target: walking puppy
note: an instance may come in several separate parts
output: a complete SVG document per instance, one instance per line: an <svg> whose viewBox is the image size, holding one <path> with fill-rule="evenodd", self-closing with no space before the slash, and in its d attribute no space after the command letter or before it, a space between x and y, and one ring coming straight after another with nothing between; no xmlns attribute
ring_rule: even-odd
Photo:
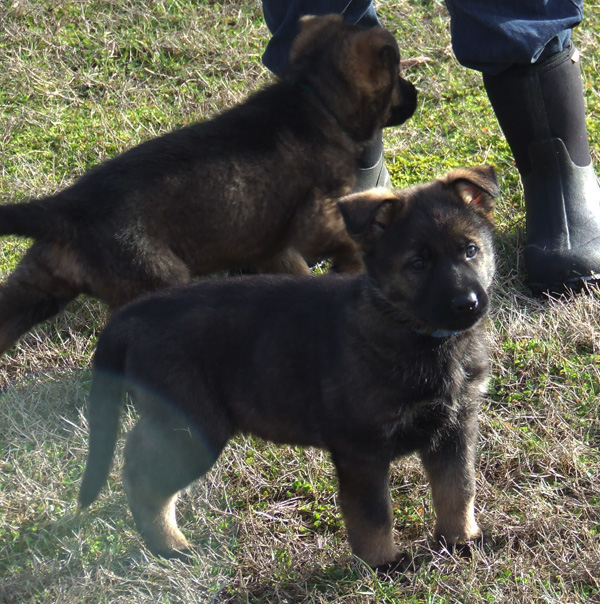
<svg viewBox="0 0 600 604"><path fill-rule="evenodd" d="M402 557L393 540L393 517L388 488L389 463L401 455L418 452L430 479L436 516L435 536L451 546L476 539L482 534L474 516L474 470L478 402L487 382L488 358L482 324L494 271L492 208L497 186L491 167L453 170L447 177L425 185L394 192L379 188L347 197L339 203L349 230L359 242L367 272L358 276L328 275L318 278L298 276L263 276L204 281L189 287L169 290L138 300L115 314L98 341L89 405L90 445L79 501L84 508L96 499L108 475L115 447L120 411L125 392L129 392L142 417L126 439L124 482L134 520L153 554L184 558L190 546L175 522L176 494L210 469L233 434L251 433L274 442L321 447L330 451L339 478L340 502L353 552L373 567L396 564Z"/></svg>
<svg viewBox="0 0 600 604"><path fill-rule="evenodd" d="M28 329L58 312L82 292L106 301L114 309L144 293L164 287L187 283L193 276L236 267L252 267L261 272L308 273L305 259L333 258L340 271L357 272L362 269L359 252L347 233L334 199L351 191L359 156L378 128L401 124L413 114L416 104L415 88L399 76L399 52L392 34L380 28L366 30L344 23L339 16L305 18L292 51L287 76L214 119L150 140L91 170L70 187L54 196L19 204L0 205L0 235L16 234L36 239L0 292L0 355Z"/></svg>

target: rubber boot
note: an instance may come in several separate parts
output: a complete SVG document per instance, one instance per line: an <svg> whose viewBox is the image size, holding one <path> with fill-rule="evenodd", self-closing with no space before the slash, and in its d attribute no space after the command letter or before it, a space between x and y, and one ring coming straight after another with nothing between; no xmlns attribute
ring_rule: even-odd
<svg viewBox="0 0 600 604"><path fill-rule="evenodd" d="M359 167L357 173L357 178L353 192L358 192L377 187L392 187L388 171L384 162L382 134L380 130L374 142L366 148L359 160Z"/></svg>
<svg viewBox="0 0 600 604"><path fill-rule="evenodd" d="M501 127L514 155L523 184L526 212L526 234L525 263L529 286L535 295L581 289L586 284L597 284L600 280L600 188L591 162L585 119L585 109L578 54L574 47L570 47L538 64L512 67L496 76L484 75L484 85Z"/></svg>

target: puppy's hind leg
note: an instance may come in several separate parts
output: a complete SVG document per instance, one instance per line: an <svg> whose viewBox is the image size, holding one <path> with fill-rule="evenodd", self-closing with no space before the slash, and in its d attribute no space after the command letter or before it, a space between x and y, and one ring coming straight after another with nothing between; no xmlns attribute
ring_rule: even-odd
<svg viewBox="0 0 600 604"><path fill-rule="evenodd" d="M94 267L93 276L89 284L90 293L106 302L112 311L147 293L170 287L174 287L187 284L191 279L190 267L168 247L159 242L147 239L138 242L138 247L133 254L129 249L118 248L114 253L120 260L114 263L119 267L118 274L111 272L103 265ZM145 251L140 254L140 249Z"/></svg>
<svg viewBox="0 0 600 604"><path fill-rule="evenodd" d="M175 416L159 416L149 415L142 418L127 437L125 451L124 484L132 514L138 528L151 552L157 556L187 560L192 547L177 525L175 505L179 491L207 472L216 460L225 442L216 447L208 442L185 422Z"/></svg>
<svg viewBox="0 0 600 604"><path fill-rule="evenodd" d="M0 355L12 347L19 337L37 324L61 312L80 292L76 285L65 278L56 277L46 264L39 243L34 243L13 273L8 278L6 282L0 289Z"/></svg>

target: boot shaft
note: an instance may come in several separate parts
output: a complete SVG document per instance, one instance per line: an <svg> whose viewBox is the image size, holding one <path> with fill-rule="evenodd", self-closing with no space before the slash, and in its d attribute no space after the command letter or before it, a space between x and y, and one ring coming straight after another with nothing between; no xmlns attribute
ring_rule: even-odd
<svg viewBox="0 0 600 604"><path fill-rule="evenodd" d="M572 46L538 64L528 65L516 65L496 76L483 75L485 88L501 127L514 155L518 170L523 177L527 176L531 169L528 147L534 143L541 143L556 138L563 141L571 159L579 167L588 166L591 160L585 118L585 107L578 51Z"/></svg>

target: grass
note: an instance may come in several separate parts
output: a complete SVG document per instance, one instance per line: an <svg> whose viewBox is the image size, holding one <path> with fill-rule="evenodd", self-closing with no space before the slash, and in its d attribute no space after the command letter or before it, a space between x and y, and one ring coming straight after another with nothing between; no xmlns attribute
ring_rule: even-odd
<svg viewBox="0 0 600 604"><path fill-rule="evenodd" d="M108 488L87 513L78 513L75 502L87 448L87 429L82 412L89 382L87 370L97 335L108 315L98 302L81 299L59 318L44 324L26 336L0 363L0 603L230 602L375 603L600 603L600 298L596 294L567 301L535 301L527 296L521 265L524 216L521 190L512 160L476 74L458 66L451 53L448 18L442 2L431 0L400 0L378 4L383 22L398 36L404 59L416 59L407 74L421 92L418 113L403 127L386 133L387 162L397 187L424 181L457 166L487 162L497 167L503 193L497 209L499 272L489 328L494 374L482 411L477 504L479 520L494 536L495 548L465 562L431 546L432 512L427 485L417 459L409 458L394 465L391 481L398 542L416 557L417 571L394 581L378 578L350 555L336 498L335 480L328 457L320 451L275 446L245 438L235 440L209 475L185 493L179 506L181 526L201 552L191 566L155 560L144 549L127 508L116 461ZM107 0L16 0L0 3L0 200L20 200L58 190L97 162L139 142L195 120L204 119L237 102L270 79L259 58L268 38L258 3L247 0L156 0L148 3ZM590 1L585 22L574 34L582 54L590 137L596 166L600 166L600 47L600 10ZM9 274L29 243L4 237L0 243L0 274Z"/></svg>

